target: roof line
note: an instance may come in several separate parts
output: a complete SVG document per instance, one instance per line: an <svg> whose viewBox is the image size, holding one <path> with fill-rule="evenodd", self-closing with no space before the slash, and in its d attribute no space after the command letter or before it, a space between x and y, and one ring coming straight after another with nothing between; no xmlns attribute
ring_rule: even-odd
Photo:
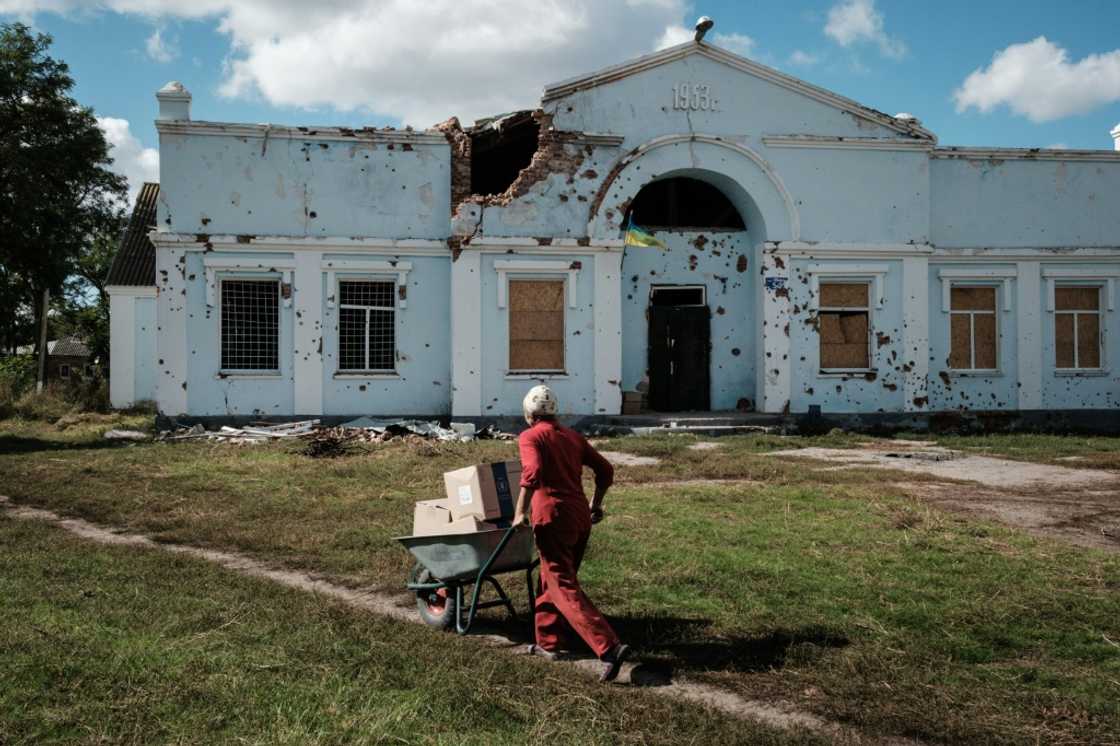
<svg viewBox="0 0 1120 746"><path fill-rule="evenodd" d="M647 69L686 57L692 54L698 54L799 93L813 99L851 113L914 138L936 141L936 135L915 122L901 120L830 91L705 42L688 41L623 63L545 86L542 103L566 96L579 90L598 86L624 78Z"/></svg>

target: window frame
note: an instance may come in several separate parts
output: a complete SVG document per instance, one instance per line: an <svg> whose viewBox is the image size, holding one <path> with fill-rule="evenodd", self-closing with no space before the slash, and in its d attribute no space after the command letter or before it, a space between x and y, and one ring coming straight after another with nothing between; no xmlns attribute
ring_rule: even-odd
<svg viewBox="0 0 1120 746"><path fill-rule="evenodd" d="M969 281L952 280L948 283L950 298L948 313L948 335L949 353L947 357L947 367L950 375L965 375L995 376L1002 374L1001 329L1000 312L1002 299L1002 294L1006 292L1006 286L1003 282ZM992 315L994 323L995 368L975 368L976 359L975 318L976 314ZM970 368L955 368L951 366L952 352L952 320L954 315L969 315L970 353ZM994 303L991 311L973 310L953 310L951 298L952 289L957 288L986 288L994 290Z"/></svg>
<svg viewBox="0 0 1120 746"><path fill-rule="evenodd" d="M1106 350L1105 345L1106 331L1105 327L1107 306L1107 286L1099 280L1080 282L1057 279L1052 287L1055 298L1054 304L1052 329L1054 345L1054 370L1056 375L1070 375L1082 373L1099 374L1106 371ZM1098 365L1094 367L1083 367L1079 365L1078 324L1078 315L1093 315L1097 316ZM1076 288L1082 289L1091 288L1097 291L1097 308L1093 310L1062 310L1057 308L1056 299L1057 289ZM1064 315L1073 316L1073 367L1059 366L1057 356L1058 317Z"/></svg>
<svg viewBox="0 0 1120 746"><path fill-rule="evenodd" d="M688 284L673 284L662 283L660 284L650 284L648 306L654 307L654 296L659 291L688 290L700 290L701 302L693 304L677 304L672 307L708 307L708 301L707 286L703 284L692 283Z"/></svg>
<svg viewBox="0 0 1120 746"><path fill-rule="evenodd" d="M398 375L398 366L397 326L399 322L397 311L401 304L399 297L401 283L398 275L359 273L346 274L336 273L334 279L334 296L337 300L333 305L336 317L335 376L352 376L356 377L387 376L394 377ZM394 336L393 343L393 367L384 369L372 368L341 368L341 348L342 336L341 321L343 308L358 309L365 309L365 349L364 360L368 367L369 359L369 310L380 310L392 312ZM345 282L371 282L388 283L392 285L391 304L387 306L359 306L342 303L341 285Z"/></svg>
<svg viewBox="0 0 1120 746"><path fill-rule="evenodd" d="M553 272L518 272L515 276L502 278L505 285L506 337L506 378L523 379L550 378L562 378L568 375L567 364L569 360L569 321L568 316L571 275L567 273ZM513 340L511 334L511 315L513 311L508 301L510 283L523 282L555 282L561 284L561 311L563 332L561 338L562 344L563 367L556 369L531 368L523 369L510 367L510 358L512 351Z"/></svg>
<svg viewBox="0 0 1120 746"><path fill-rule="evenodd" d="M65 380L69 380L71 377L71 366L68 364L60 364L58 368L58 374L60 379Z"/></svg>
<svg viewBox="0 0 1120 746"><path fill-rule="evenodd" d="M874 349L872 345L874 326L874 313L877 301L874 297L878 283L874 280L865 277L835 276L822 274L817 277L816 287L817 291L818 346L817 373L818 377L836 377L856 375L876 372L873 359ZM866 341L868 366L861 368L825 368L821 358L823 339L819 331L820 317L825 313L842 313L844 312L865 312L867 316L867 337ZM847 307L825 306L820 303L822 285L864 285L867 290L867 300L864 307Z"/></svg>
<svg viewBox="0 0 1120 746"><path fill-rule="evenodd" d="M218 360L218 375L223 378L234 377L267 378L281 378L283 368L282 351L284 331L283 322L284 317L283 310L286 300L283 296L284 274L280 272L252 272L236 271L218 272L214 275L215 295L215 317L217 324ZM225 281L238 281L275 282L277 302L277 367L269 369L226 368L222 366L223 356L223 348L222 329L224 313L222 301L225 289Z"/></svg>

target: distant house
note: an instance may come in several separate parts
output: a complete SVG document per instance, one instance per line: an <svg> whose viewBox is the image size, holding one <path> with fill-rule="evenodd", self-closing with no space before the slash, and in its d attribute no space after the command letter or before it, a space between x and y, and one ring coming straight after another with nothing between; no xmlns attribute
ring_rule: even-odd
<svg viewBox="0 0 1120 746"><path fill-rule="evenodd" d="M46 381L78 381L92 377L94 371L88 346L76 337L68 336L60 339L48 342L48 349Z"/></svg>
<svg viewBox="0 0 1120 746"><path fill-rule="evenodd" d="M155 398L156 322L155 251L148 235L156 226L156 208L160 187L158 183L145 183L140 191L128 225L107 277L106 289L110 299L110 399L114 407L124 407Z"/></svg>

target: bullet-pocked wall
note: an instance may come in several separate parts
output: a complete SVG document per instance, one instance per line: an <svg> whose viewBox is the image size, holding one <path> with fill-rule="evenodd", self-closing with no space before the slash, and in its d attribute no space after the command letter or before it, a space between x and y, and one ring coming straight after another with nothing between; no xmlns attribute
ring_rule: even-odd
<svg viewBox="0 0 1120 746"><path fill-rule="evenodd" d="M649 312L652 288L702 287L705 304L710 315L710 334L711 348L709 366L711 408L718 410L732 410L738 407L749 407L754 398L755 290L755 272L754 244L748 231L681 231L659 230L655 234L667 247L627 247L622 262L622 382L624 390L633 391L648 388L649 362Z"/></svg>
<svg viewBox="0 0 1120 746"><path fill-rule="evenodd" d="M450 257L395 257L396 268L406 263L409 268L401 282L399 273L384 269L325 273L322 278L324 303L322 343L323 413L329 415L378 412L387 414L447 415L451 409L450 328L446 322L450 314ZM399 283L393 297L394 371L380 374L363 374L342 369L339 357L339 282L347 280L377 280ZM356 260L354 255L327 253L322 258L324 268Z"/></svg>
<svg viewBox="0 0 1120 746"><path fill-rule="evenodd" d="M177 175L161 180L158 216L159 230L175 233L277 236L440 238L448 236L450 201L450 151L446 140L437 133L234 125L186 121L160 123L161 175Z"/></svg>
<svg viewBox="0 0 1120 746"><path fill-rule="evenodd" d="M484 416L499 415L520 415L522 401L529 388L542 381L556 392L562 414L582 414L595 410L595 257L590 254L570 254L534 257L526 254L487 253L481 257L480 300L481 309L481 412ZM510 291L510 282L563 283L562 294L548 310L530 312L536 314L553 313L553 321L543 321L554 330L557 311L562 318L561 330L563 345L562 370L547 373L531 369L534 359L525 360L526 369L512 369L520 361L512 352L520 343L516 334L511 334L511 315L519 310L516 293ZM526 323L535 323L531 317Z"/></svg>

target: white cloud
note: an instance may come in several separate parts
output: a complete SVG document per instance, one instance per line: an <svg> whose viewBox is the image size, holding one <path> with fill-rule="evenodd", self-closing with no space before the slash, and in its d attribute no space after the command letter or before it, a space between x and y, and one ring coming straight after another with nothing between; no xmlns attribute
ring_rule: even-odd
<svg viewBox="0 0 1120 746"><path fill-rule="evenodd" d="M304 0L0 0L0 12L105 10L139 15L155 24L180 19L212 19L231 42L230 62L219 92L228 97L259 96L273 105L372 112L398 118L409 124L426 126L455 114L465 120L537 104L544 84L648 52L669 26L679 26L687 7L685 0L552 0L530 3L514 0L321 0L312 7Z"/></svg>
<svg viewBox="0 0 1120 746"><path fill-rule="evenodd" d="M789 64L802 67L810 67L816 65L820 60L819 56L796 49L789 57Z"/></svg>
<svg viewBox="0 0 1120 746"><path fill-rule="evenodd" d="M713 45L726 49L731 52L743 56L753 56L757 42L751 37L743 34L731 32L733 33L714 33L705 37L705 41L710 41ZM673 24L666 27L656 45L656 49L663 49L694 40L695 35L695 29L691 29L679 24Z"/></svg>
<svg viewBox="0 0 1120 746"><path fill-rule="evenodd" d="M144 181L159 182L159 154L157 149L145 147L131 131L129 120L109 117L98 117L97 121L111 147L110 155L114 160L112 170L128 178L128 200L130 207Z"/></svg>
<svg viewBox="0 0 1120 746"><path fill-rule="evenodd" d="M674 24L666 27L656 45L656 49L663 49L694 40L695 29L690 29L678 24Z"/></svg>
<svg viewBox="0 0 1120 746"><path fill-rule="evenodd" d="M164 38L162 28L155 28L146 41L145 47L147 55L155 62L164 63L168 63L179 57L178 41Z"/></svg>
<svg viewBox="0 0 1120 746"><path fill-rule="evenodd" d="M1058 142L1045 146L1045 149L1056 150L1062 150L1069 149L1068 143L1062 142Z"/></svg>
<svg viewBox="0 0 1120 746"><path fill-rule="evenodd" d="M907 54L907 46L899 39L892 37L885 32L883 15L875 8L875 0L843 0L830 8L824 30L825 34L845 48L862 43L875 43L883 55L895 59L900 59Z"/></svg>
<svg viewBox="0 0 1120 746"><path fill-rule="evenodd" d="M756 44L755 40L748 36L737 33L732 33L726 34L718 33L713 36L713 43L717 46L721 47L741 56L748 57L753 55Z"/></svg>
<svg viewBox="0 0 1120 746"><path fill-rule="evenodd" d="M957 111L962 112L973 107L986 114L1002 104L1034 122L1045 122L1088 112L1102 105L1120 100L1120 49L1101 54L1094 54L1072 63L1066 50L1041 36L1032 41L1011 45L995 54L990 66L974 70L954 93Z"/></svg>

